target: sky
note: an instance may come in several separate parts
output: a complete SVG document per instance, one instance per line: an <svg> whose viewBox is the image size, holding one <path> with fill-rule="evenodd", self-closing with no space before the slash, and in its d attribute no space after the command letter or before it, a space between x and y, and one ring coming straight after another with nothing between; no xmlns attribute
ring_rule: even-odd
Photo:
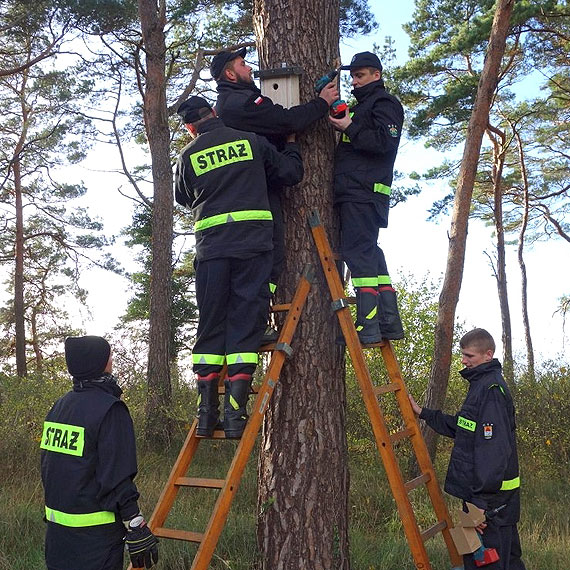
<svg viewBox="0 0 570 570"><path fill-rule="evenodd" d="M385 252L392 279L398 281L398 275L413 274L419 282L426 280L438 281L444 274L448 248L447 234L450 224L449 217L440 218L437 223L426 221L431 203L448 193L446 182L427 185L421 195L411 198L391 211L389 227L380 231L379 242ZM529 281L529 309L537 362L563 355L570 340L570 336L562 334L562 319L555 314L560 296L570 293L570 246L560 240L537 244L527 250L526 259ZM468 329L476 326L486 328L494 336L500 350L501 325L496 285L486 253L494 253L491 229L476 221L470 221L464 278L456 316ZM131 221L131 204L116 191L124 181L101 171L102 165L116 164L116 157L110 149L97 149L82 166L79 175L88 186L88 201L90 212L104 219L106 233L117 233ZM124 278L94 270L86 273L81 284L89 290L90 312L83 310L79 318L87 334L107 335L115 325L119 316L124 313L130 293L128 283ZM391 35L395 42L398 63L404 63L407 56L408 39L401 26L411 20L414 5L412 0L401 0L397 3L371 0L370 4L380 25L379 30L368 37L352 39L341 45L342 63L348 63L355 52L371 50L374 43L382 46L385 36ZM514 346L518 361L524 364L525 358L520 299L520 280L515 250L509 249L507 261L508 281ZM401 172L421 171L440 163L443 158L438 152L406 139L404 133L395 168ZM128 271L137 269L131 252L118 244L114 250Z"/></svg>

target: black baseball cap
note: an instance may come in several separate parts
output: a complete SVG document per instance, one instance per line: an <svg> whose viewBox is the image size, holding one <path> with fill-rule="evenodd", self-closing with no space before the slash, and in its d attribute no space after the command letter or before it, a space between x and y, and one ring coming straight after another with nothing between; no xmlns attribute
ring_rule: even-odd
<svg viewBox="0 0 570 570"><path fill-rule="evenodd" d="M218 81L221 75L223 70L227 63L239 57L245 58L246 52L246 48L244 47L234 52L226 51L222 51L214 56L211 63L210 67L210 71L213 78Z"/></svg>
<svg viewBox="0 0 570 570"><path fill-rule="evenodd" d="M212 109L211 105L203 98L197 96L193 96L181 103L177 110L177 113L185 124L191 124L209 115Z"/></svg>
<svg viewBox="0 0 570 570"><path fill-rule="evenodd" d="M377 55L371 52L365 51L367 52L363 52L355 54L352 59L350 65L343 66L339 69L346 70L350 70L358 68L367 67L371 67L376 68L382 71L382 65Z"/></svg>

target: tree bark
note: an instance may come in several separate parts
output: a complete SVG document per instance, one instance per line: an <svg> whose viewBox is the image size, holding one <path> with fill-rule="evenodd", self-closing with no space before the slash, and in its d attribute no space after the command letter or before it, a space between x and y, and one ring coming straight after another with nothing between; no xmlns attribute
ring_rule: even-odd
<svg viewBox="0 0 570 570"><path fill-rule="evenodd" d="M449 233L449 244L446 271L443 285L439 300L439 307L435 333L435 347L425 405L430 408L441 408L444 401L449 379L455 315L463 274L469 213L477 167L483 135L488 123L489 112L496 87L502 58L504 54L507 36L514 0L498 0L486 56L473 109L467 131L467 136L455 195L451 226ZM432 458L435 457L437 438L435 432L424 425L423 429L428 449Z"/></svg>
<svg viewBox="0 0 570 570"><path fill-rule="evenodd" d="M151 155L153 184L152 245L149 328L148 385L148 395L146 409L145 438L150 443L169 443L172 425L168 415L172 392L170 374L171 354L171 316L172 294L171 290L173 222L173 182L169 151L170 140L166 99L166 50L164 28L166 23L165 0L139 0L139 11L146 57L146 69L144 101L144 116L145 128Z"/></svg>
<svg viewBox="0 0 570 570"><path fill-rule="evenodd" d="M512 336L510 312L508 297L506 262L505 236L503 216L503 204L502 181L506 150L505 146L506 140L505 133L496 127L489 127L487 133L493 145L493 163L492 174L493 196L493 217L496 234L497 264L495 277L497 285L502 327L503 361L503 373L507 382L512 386L514 379L512 345Z"/></svg>
<svg viewBox="0 0 570 570"><path fill-rule="evenodd" d="M338 244L338 221L333 214L332 197L332 178L335 137L332 129L322 120L301 136L306 176L300 186L286 191L283 199L286 229L286 265L278 290L281 300L290 300L305 263L313 263L317 277L293 342L294 354L285 365L264 425L259 467L259 498L258 541L263 560L262 567L269 570L300 568L340 570L349 568L348 545L348 490L347 447L345 425L344 351L335 345L336 318L330 307L330 297L307 222L309 212L316 208L333 244ZM316 79L332 68L338 55L339 0L308 0L302 3L293 3L286 0L254 0L254 24L262 69L280 67L282 62L303 67L305 72L301 79L301 101L307 101L315 96L313 86Z"/></svg>
<svg viewBox="0 0 570 570"><path fill-rule="evenodd" d="M535 380L535 369L534 354L528 309L528 299L527 290L528 284L526 266L523 256L526 231L528 225L529 213L529 184L526 166L523 142L519 132L514 129L519 155L519 163L523 187L523 213L518 240L517 256L521 274L521 299L523 323L527 356L527 370L531 379Z"/></svg>

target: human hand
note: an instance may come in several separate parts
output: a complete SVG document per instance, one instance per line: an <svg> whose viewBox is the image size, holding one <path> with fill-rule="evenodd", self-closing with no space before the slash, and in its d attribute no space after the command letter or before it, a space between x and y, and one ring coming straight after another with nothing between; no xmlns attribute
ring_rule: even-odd
<svg viewBox="0 0 570 570"><path fill-rule="evenodd" d="M343 117L336 118L329 115L329 123L333 125L336 129L341 131L345 131L348 126L352 123L352 119L347 112Z"/></svg>
<svg viewBox="0 0 570 570"><path fill-rule="evenodd" d="M332 81L323 88L319 94L319 97L324 99L330 107L331 104L339 98L339 93L336 81Z"/></svg>
<svg viewBox="0 0 570 570"><path fill-rule="evenodd" d="M147 525L142 515L138 515L127 522L127 531L126 544L129 554L131 562L133 568L151 568L158 560L158 541Z"/></svg>
<svg viewBox="0 0 570 570"><path fill-rule="evenodd" d="M483 530L487 527L487 523L485 521L481 523L475 527L475 528L479 534L483 534ZM477 507L476 506L477 512L481 514L481 516L485 517L485 510Z"/></svg>
<svg viewBox="0 0 570 570"><path fill-rule="evenodd" d="M417 403L414 399L411 394L408 394L408 395L410 402L410 403L415 414L418 416L421 414L422 409Z"/></svg>

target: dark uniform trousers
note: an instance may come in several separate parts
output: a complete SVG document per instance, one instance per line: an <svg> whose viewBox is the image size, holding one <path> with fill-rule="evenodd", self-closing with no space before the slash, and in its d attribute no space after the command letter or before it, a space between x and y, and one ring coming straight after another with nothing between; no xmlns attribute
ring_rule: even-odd
<svg viewBox="0 0 570 570"><path fill-rule="evenodd" d="M232 376L239 373L252 374L258 361L252 362L251 358L257 356L268 313L270 296L268 283L272 265L272 252L268 251L245 259L237 258L215 258L196 262L196 296L200 316L196 343L193 349L195 357L193 369L196 374L202 376L221 371L223 363L200 362L200 355L228 355L234 358L228 358L228 375Z"/></svg>
<svg viewBox="0 0 570 570"><path fill-rule="evenodd" d="M341 227L341 249L343 258L351 272L352 279L359 278L379 278L379 286L390 284L384 253L377 243L379 227L387 227L385 222L377 210L376 203L343 202L339 204Z"/></svg>
<svg viewBox="0 0 570 570"><path fill-rule="evenodd" d="M506 525L500 526L496 524L492 520L487 522L487 526L483 532L482 539L483 543L486 548L495 548L500 557L498 561L484 566L485 570L525 570L525 566L521 558L522 554L520 541L516 525ZM475 570L481 567L476 566L472 553L464 556L464 570Z"/></svg>

